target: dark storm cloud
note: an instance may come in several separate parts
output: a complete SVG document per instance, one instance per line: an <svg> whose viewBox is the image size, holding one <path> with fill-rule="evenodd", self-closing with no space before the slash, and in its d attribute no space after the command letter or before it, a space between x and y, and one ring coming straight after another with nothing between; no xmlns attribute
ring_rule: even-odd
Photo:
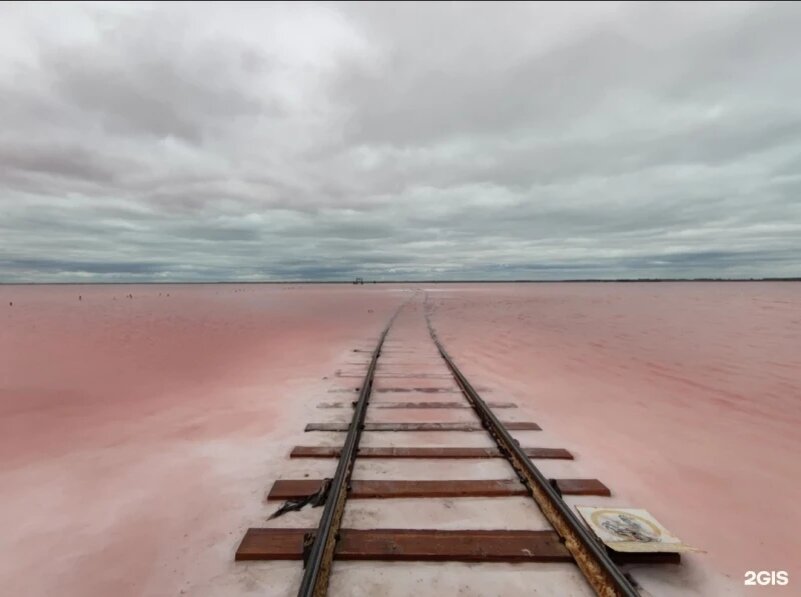
<svg viewBox="0 0 801 597"><path fill-rule="evenodd" d="M768 276L799 275L796 257L801 250L801 78L797 73L801 8L795 4L589 4L434 4L212 4L2 5L0 20L0 281L345 279L360 275L375 279Z"/></svg>

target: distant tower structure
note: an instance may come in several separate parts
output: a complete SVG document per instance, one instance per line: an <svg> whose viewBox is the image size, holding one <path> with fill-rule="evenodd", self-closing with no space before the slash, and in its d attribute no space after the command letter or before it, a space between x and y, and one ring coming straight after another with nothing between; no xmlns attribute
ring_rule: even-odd
<svg viewBox="0 0 801 597"><path fill-rule="evenodd" d="M362 277L358 277L354 280L353 284L357 285L359 284L363 285L364 283L363 279Z"/></svg>

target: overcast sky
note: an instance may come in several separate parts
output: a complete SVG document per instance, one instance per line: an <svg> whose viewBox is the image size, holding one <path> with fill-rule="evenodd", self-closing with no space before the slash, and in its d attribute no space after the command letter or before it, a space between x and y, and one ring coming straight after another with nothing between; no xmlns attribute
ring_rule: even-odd
<svg viewBox="0 0 801 597"><path fill-rule="evenodd" d="M0 8L0 281L247 280L351 279L528 279L689 276L801 276L801 4L456 4L86 5L1 3Z"/></svg>

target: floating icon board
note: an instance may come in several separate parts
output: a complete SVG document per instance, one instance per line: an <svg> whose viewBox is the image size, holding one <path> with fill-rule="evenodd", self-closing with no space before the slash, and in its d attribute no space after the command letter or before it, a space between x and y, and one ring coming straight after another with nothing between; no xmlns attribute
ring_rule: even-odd
<svg viewBox="0 0 801 597"><path fill-rule="evenodd" d="M578 512L596 536L608 547L619 552L637 552L641 553L670 552L680 553L702 551L685 544L661 524L647 511L642 509L576 506Z"/></svg>

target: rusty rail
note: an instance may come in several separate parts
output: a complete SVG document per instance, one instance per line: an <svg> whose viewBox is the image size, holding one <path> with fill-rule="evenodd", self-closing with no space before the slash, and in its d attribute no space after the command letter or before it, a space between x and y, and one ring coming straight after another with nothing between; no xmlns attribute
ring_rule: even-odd
<svg viewBox="0 0 801 597"><path fill-rule="evenodd" d="M392 324L403 306L402 304L391 318L383 331L375 348L356 403L353 416L341 454L334 477L331 483L322 516L306 559L304 573L298 593L298 597L324 597L327 591L335 547L337 542L354 463L356 457L377 363L385 339Z"/></svg>
<svg viewBox="0 0 801 597"><path fill-rule="evenodd" d="M432 325L427 308L425 314L430 335L438 350L464 394L481 420L483 425L495 441L500 451L510 463L546 518L558 534L588 582L597 595L605 597L640 597L640 594L612 560L604 547L584 527L549 481L533 463L457 367L440 342Z"/></svg>

